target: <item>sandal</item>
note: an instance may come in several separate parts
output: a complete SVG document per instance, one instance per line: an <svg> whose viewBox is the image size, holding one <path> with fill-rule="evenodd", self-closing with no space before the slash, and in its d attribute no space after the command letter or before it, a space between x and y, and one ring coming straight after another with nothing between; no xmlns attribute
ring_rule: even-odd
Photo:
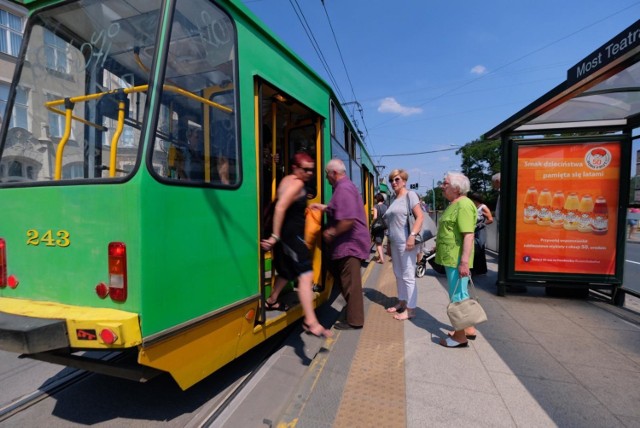
<svg viewBox="0 0 640 428"><path fill-rule="evenodd" d="M478 337L477 336L476 334L472 335L468 334L465 334L466 338L469 340L474 340ZM450 332L446 334L450 337L453 337L453 333Z"/></svg>
<svg viewBox="0 0 640 428"><path fill-rule="evenodd" d="M265 307L267 311L287 311L288 308L284 305L277 301L273 303L271 303L267 300L265 300Z"/></svg>
<svg viewBox="0 0 640 428"><path fill-rule="evenodd" d="M443 346L447 348L461 348L468 347L468 342L458 342L449 336L447 336L446 339L441 339L439 343L442 347Z"/></svg>
<svg viewBox="0 0 640 428"><path fill-rule="evenodd" d="M310 325L303 321L303 328L307 334L313 335L317 337L322 337L329 338L333 336L333 333L326 329L318 322Z"/></svg>
<svg viewBox="0 0 640 428"><path fill-rule="evenodd" d="M397 304L393 306L386 309L386 312L391 313L401 313L405 311L406 309L405 307L400 304Z"/></svg>

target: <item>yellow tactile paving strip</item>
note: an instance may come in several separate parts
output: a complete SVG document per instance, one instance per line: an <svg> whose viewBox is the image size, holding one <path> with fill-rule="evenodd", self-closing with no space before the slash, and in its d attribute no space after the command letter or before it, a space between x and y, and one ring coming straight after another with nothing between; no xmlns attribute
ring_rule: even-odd
<svg viewBox="0 0 640 428"><path fill-rule="evenodd" d="M395 278L390 263L385 263L377 285L379 300L371 302L365 318L365 326L362 331L359 343L349 373L335 421L333 427L406 427L406 397L404 355L404 335L403 322L395 320L384 309L392 303L391 296L396 296Z"/></svg>

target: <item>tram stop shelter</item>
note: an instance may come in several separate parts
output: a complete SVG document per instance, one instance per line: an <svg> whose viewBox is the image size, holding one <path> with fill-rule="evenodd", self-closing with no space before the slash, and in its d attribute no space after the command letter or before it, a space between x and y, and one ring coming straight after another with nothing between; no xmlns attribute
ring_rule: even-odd
<svg viewBox="0 0 640 428"><path fill-rule="evenodd" d="M623 305L626 290L623 283L626 215L628 205L633 133L640 124L640 19L569 69L565 81L485 134L484 139L501 139L502 145L500 214L499 223L499 256L498 295L504 295L509 285L538 285L553 289L560 287L597 290L618 305Z"/></svg>

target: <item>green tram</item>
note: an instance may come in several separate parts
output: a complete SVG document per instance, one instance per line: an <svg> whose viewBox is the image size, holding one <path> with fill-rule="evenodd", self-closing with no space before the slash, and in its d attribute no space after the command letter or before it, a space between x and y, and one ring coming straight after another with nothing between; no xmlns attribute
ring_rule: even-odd
<svg viewBox="0 0 640 428"><path fill-rule="evenodd" d="M373 162L329 86L237 0L113 0L23 1L29 16L0 134L0 349L20 353L33 358L129 378L143 379L145 370L168 372L184 390L302 317L299 304L284 312L265 312L263 303L272 279L270 255L260 250L259 241L267 232L263 214L273 199L278 180L287 173L295 152L306 151L316 159L316 175L309 189L310 202L329 201L332 188L324 178L323 164L335 157L344 160L352 179L362 192L367 213L371 209L376 173ZM312 244L317 305L327 301L333 281L322 262L323 245L318 238ZM137 364L132 371L88 357L97 351L136 352Z"/></svg>

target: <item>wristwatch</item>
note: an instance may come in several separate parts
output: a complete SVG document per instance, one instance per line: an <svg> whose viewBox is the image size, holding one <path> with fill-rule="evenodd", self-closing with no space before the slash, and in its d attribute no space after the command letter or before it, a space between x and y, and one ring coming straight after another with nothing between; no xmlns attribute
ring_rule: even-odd
<svg viewBox="0 0 640 428"><path fill-rule="evenodd" d="M410 236L414 236L414 237L418 235L418 233L412 232L411 231Z"/></svg>

